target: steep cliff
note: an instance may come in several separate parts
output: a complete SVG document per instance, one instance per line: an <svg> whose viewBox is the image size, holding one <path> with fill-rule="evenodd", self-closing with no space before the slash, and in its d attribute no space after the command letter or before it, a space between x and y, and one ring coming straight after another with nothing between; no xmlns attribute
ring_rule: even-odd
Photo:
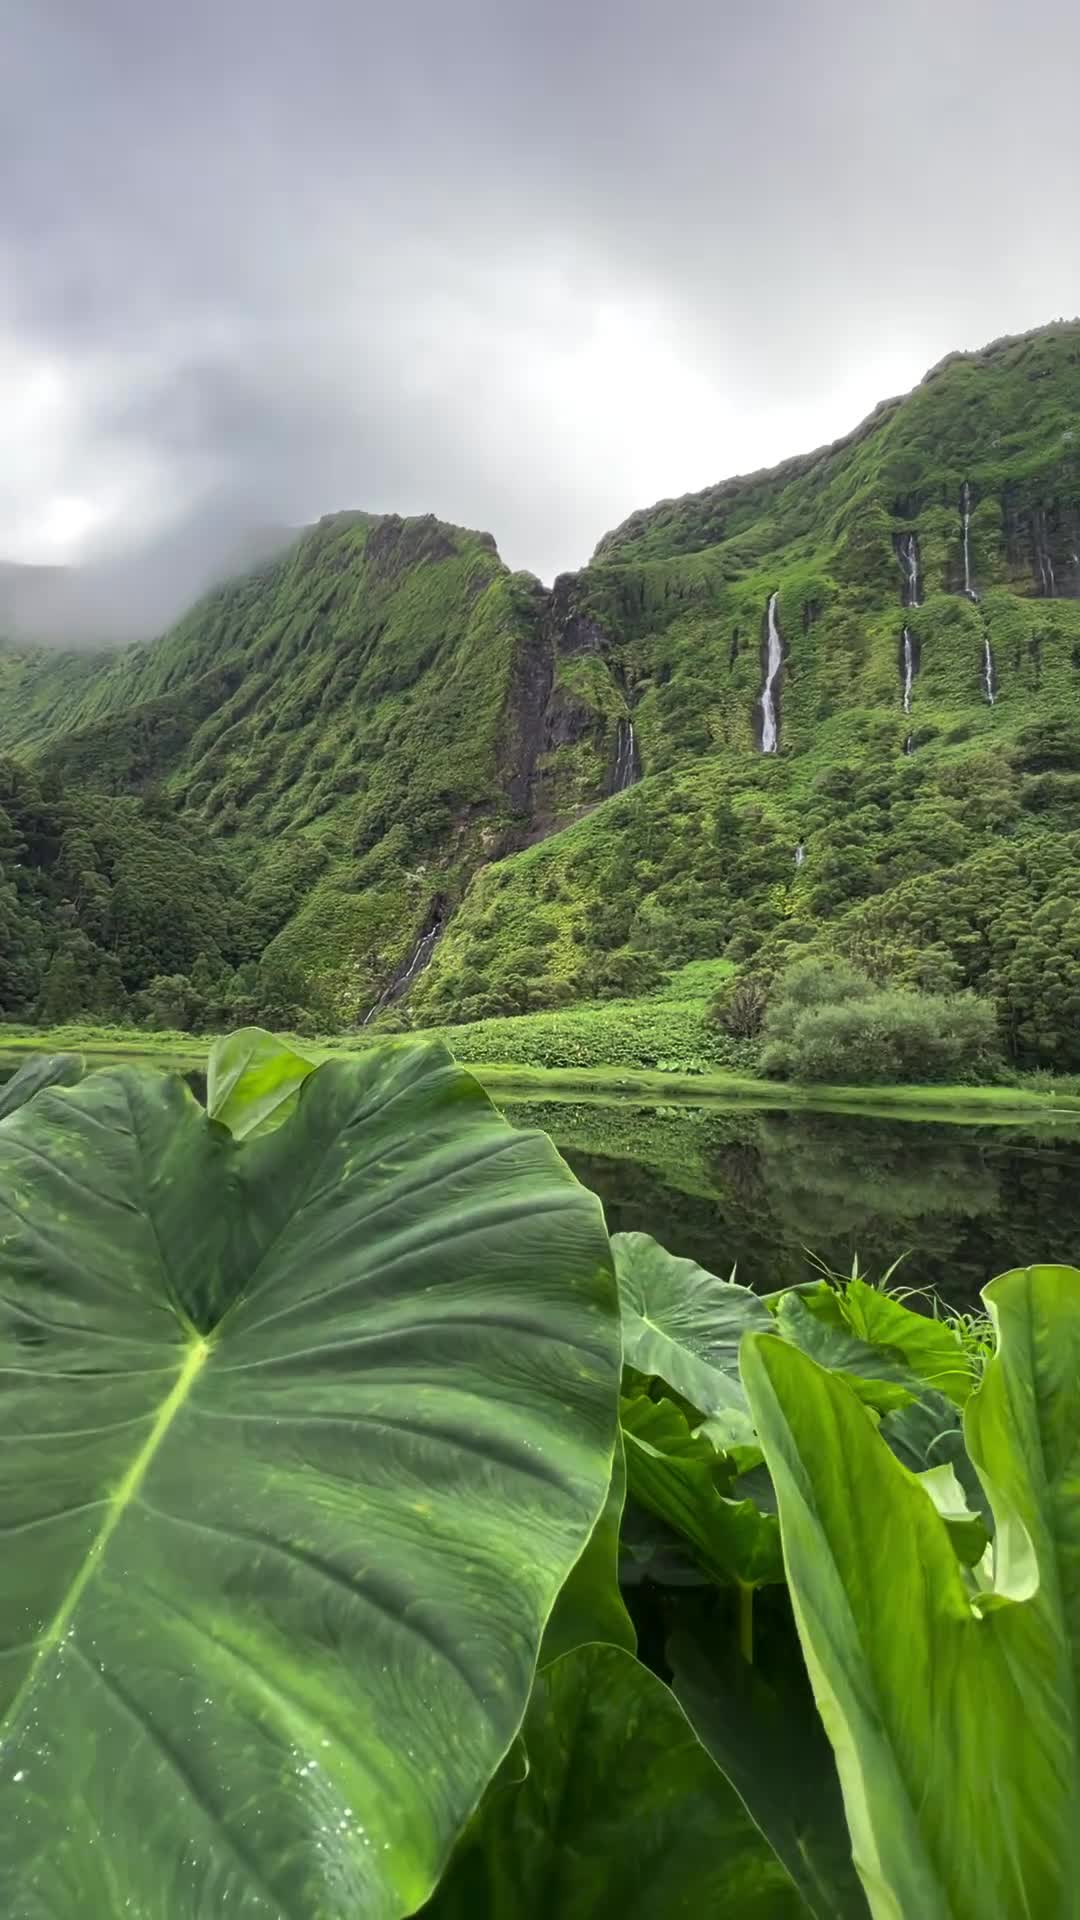
<svg viewBox="0 0 1080 1920"><path fill-rule="evenodd" d="M188 840L235 875L236 910L325 1016L438 1019L561 1005L588 994L647 989L670 965L720 955L764 965L794 945L827 939L891 977L965 981L1008 1001L995 925L1060 912L1080 873L1080 324L1060 325L947 361L832 447L640 512L602 539L589 566L550 589L504 568L489 537L421 519L343 513L319 523L280 558L209 596L161 641L108 656L0 650L0 743L61 788L165 801ZM1028 1051L1047 1052L1046 1019Z"/></svg>

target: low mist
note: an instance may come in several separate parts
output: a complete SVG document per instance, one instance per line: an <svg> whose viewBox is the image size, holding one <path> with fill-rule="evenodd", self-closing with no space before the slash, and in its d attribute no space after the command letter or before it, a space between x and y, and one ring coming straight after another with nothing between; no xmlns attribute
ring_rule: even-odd
<svg viewBox="0 0 1080 1920"><path fill-rule="evenodd" d="M44 566L0 560L0 639L20 645L42 644L72 648L106 648L155 637L174 623L208 590L272 558L295 538L296 528L245 523L216 510L189 516L181 523L136 545L99 551L77 566Z"/></svg>

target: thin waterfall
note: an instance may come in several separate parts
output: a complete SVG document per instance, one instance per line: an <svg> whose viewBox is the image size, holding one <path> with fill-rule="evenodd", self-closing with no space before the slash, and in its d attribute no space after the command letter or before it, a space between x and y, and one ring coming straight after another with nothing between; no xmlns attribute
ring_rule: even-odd
<svg viewBox="0 0 1080 1920"><path fill-rule="evenodd" d="M619 793L637 782L641 776L640 763L633 724L629 719L620 718L617 726L615 763L612 780L612 793Z"/></svg>
<svg viewBox="0 0 1080 1920"><path fill-rule="evenodd" d="M783 648L776 615L778 592L774 591L769 597L767 611L767 645L765 675L761 699L762 719L761 752L775 754L778 750L778 716L776 696L777 683L783 662Z"/></svg>
<svg viewBox="0 0 1080 1920"><path fill-rule="evenodd" d="M1052 559L1048 547L1045 512L1042 508L1034 515L1033 532L1036 561L1038 568L1041 593L1043 597L1054 597L1056 592L1055 576Z"/></svg>
<svg viewBox="0 0 1080 1920"><path fill-rule="evenodd" d="M902 600L905 607L916 608L921 605L919 566L919 552L917 536L912 530L899 536L897 543L897 550L904 576Z"/></svg>
<svg viewBox="0 0 1080 1920"><path fill-rule="evenodd" d="M963 537L964 593L973 603L977 603L978 597L972 582L970 559L970 535L971 495L969 483L965 480L962 490L961 502Z"/></svg>
<svg viewBox="0 0 1080 1920"><path fill-rule="evenodd" d="M902 635L902 705L904 713L910 713L915 669L914 643L910 629L905 625Z"/></svg>
<svg viewBox="0 0 1080 1920"><path fill-rule="evenodd" d="M804 863L805 857L805 850L804 846L801 842L795 846L794 857L794 864L797 870Z"/></svg>
<svg viewBox="0 0 1080 1920"><path fill-rule="evenodd" d="M983 681L986 698L989 705L993 706L995 702L995 679L993 658L990 640L988 634L984 639L983 670Z"/></svg>
<svg viewBox="0 0 1080 1920"><path fill-rule="evenodd" d="M364 1017L361 1026L366 1027L380 1012L403 995L430 958L433 947L443 927L442 917L438 917L425 932L421 934L403 964L395 973L386 987Z"/></svg>

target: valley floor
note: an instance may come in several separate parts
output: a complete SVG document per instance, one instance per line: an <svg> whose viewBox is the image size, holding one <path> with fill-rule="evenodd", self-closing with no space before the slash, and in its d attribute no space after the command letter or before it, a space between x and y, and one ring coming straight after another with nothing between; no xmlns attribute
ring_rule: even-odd
<svg viewBox="0 0 1080 1920"><path fill-rule="evenodd" d="M1080 1115L1080 1095L1073 1080L1059 1087L1041 1074L1033 1085L806 1085L766 1080L749 1072L696 1062L688 1069L676 1061L658 1068L613 1061L584 1060L571 1064L543 1064L542 1055L561 1052L556 1033L590 1017L585 1009L565 1014L521 1017L428 1033L443 1040L502 1104L527 1099L637 1100L649 1104L742 1106L760 1109L808 1109L904 1119L1001 1123L1058 1115L1073 1123ZM34 1052L79 1051L97 1063L132 1060L191 1070L202 1067L215 1036L80 1024L46 1029L23 1027L0 1028L0 1068ZM351 1034L313 1039L287 1035L300 1050L319 1060L372 1042ZM623 1052L628 1040L626 1008L645 1009L650 1003L608 1003L603 1015L622 1013ZM531 1038L542 1060L520 1058ZM521 1029L543 1029L546 1046L538 1033L524 1034Z"/></svg>

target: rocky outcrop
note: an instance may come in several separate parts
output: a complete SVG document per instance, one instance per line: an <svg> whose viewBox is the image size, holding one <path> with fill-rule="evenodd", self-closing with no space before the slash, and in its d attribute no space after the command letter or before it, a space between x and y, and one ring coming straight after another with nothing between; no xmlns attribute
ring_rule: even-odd
<svg viewBox="0 0 1080 1920"><path fill-rule="evenodd" d="M1009 572L1018 588L1029 582L1028 591L1041 598L1080 598L1080 510L1074 504L1052 497L1031 502L1018 497L1018 490L1006 489L1002 504L1006 560Z"/></svg>

